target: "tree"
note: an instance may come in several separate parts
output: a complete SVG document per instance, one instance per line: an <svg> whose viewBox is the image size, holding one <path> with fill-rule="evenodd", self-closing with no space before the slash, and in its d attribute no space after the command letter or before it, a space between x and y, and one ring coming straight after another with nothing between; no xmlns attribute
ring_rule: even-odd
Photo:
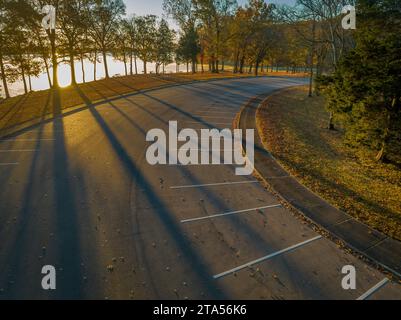
<svg viewBox="0 0 401 320"><path fill-rule="evenodd" d="M127 67L129 57L131 53L130 42L130 38L128 32L127 34L126 22L125 20L121 20L118 26L117 26L115 35L114 44L112 51L114 58L115 59L123 62L124 64L125 74L127 77L128 73L128 65Z"/></svg>
<svg viewBox="0 0 401 320"><path fill-rule="evenodd" d="M79 46L85 34L87 17L86 5L88 4L88 0L60 0L60 4L59 9L57 22L59 26L61 35L60 40L61 51L66 53L70 66L72 84L76 84L75 57L79 51Z"/></svg>
<svg viewBox="0 0 401 320"><path fill-rule="evenodd" d="M112 49L116 28L123 15L125 14L125 5L123 0L94 0L88 8L87 16L90 24L89 33L98 48L102 54L106 78L110 78L107 61L107 54Z"/></svg>
<svg viewBox="0 0 401 320"><path fill-rule="evenodd" d="M33 54L37 50L36 46L34 33L33 29L29 28L31 24L31 15L33 12L31 8L23 1L9 1L7 4L8 8L7 17L8 21L3 30L7 37L6 42L7 46L9 78L12 82L17 79L14 77L19 77L22 81L25 93L32 90L31 77L34 76L38 76L41 71L41 66ZM29 87L28 89L27 77L29 80ZM25 17L27 17L27 23L25 23Z"/></svg>
<svg viewBox="0 0 401 320"><path fill-rule="evenodd" d="M181 35L179 47L177 49L177 57L185 62L192 61L192 72L195 73L196 71L197 56L200 52L199 43L199 37L196 26L196 20L197 20L195 3L191 0L163 0L163 7L165 12L177 22L181 30ZM203 56L202 58L202 70L203 68Z"/></svg>
<svg viewBox="0 0 401 320"><path fill-rule="evenodd" d="M130 49L130 74L133 75L133 65L135 65L135 74L138 74L137 63L137 45L138 33L136 20L136 16L132 14L128 19L124 19L123 22L123 27L128 38Z"/></svg>
<svg viewBox="0 0 401 320"><path fill-rule="evenodd" d="M7 34L6 29L9 21L7 11L6 0L0 0L0 75L2 82L3 88L5 95L5 99L10 98L10 95L8 87L7 79L7 75L5 63L5 57L7 46L6 48Z"/></svg>
<svg viewBox="0 0 401 320"><path fill-rule="evenodd" d="M136 18L137 34L137 47L138 57L143 61L144 69L144 74L147 74L147 63L155 60L155 50L157 38L157 17L154 15L147 15L145 16L141 16Z"/></svg>
<svg viewBox="0 0 401 320"><path fill-rule="evenodd" d="M329 110L341 120L346 130L346 138L349 143L357 146L364 145L378 151L376 159L380 161L393 160L395 156L400 154L401 147L400 143L401 113L401 62L400 58L401 46L401 13L399 4L391 0L382 0L378 1L360 0L358 7L358 27L355 35L356 47L341 59L333 76L327 76L319 78L319 83L327 97Z"/></svg>
<svg viewBox="0 0 401 320"><path fill-rule="evenodd" d="M156 73L159 74L159 69L162 64L164 70L164 66L173 62L174 42L175 34L174 30L170 29L166 20L162 19L159 24L156 37L155 57L156 65Z"/></svg>
<svg viewBox="0 0 401 320"><path fill-rule="evenodd" d="M25 7L31 11L31 14L28 16L36 20L36 23L41 24L43 17L42 10L50 6L54 7L56 14L56 21L57 23L57 12L59 12L61 0L28 0L26 1L20 1L20 8L22 9ZM59 88L58 75L58 64L57 39L58 27L56 23L55 30L54 28L49 28L45 30L50 43L51 53L52 68L53 72L52 78L53 88Z"/></svg>
<svg viewBox="0 0 401 320"><path fill-rule="evenodd" d="M227 34L224 33L227 29L226 26L230 19L234 14L237 8L237 0L193 0L196 15L201 22L203 28L207 29L207 33L209 36L209 49L211 62L212 72L219 73L219 64L222 53L221 49L227 38Z"/></svg>
<svg viewBox="0 0 401 320"><path fill-rule="evenodd" d="M187 30L187 32L181 35L178 45L177 52L178 55L182 61L187 63L191 60L192 69L192 73L196 72L197 57L200 52L200 49L198 35L195 30Z"/></svg>

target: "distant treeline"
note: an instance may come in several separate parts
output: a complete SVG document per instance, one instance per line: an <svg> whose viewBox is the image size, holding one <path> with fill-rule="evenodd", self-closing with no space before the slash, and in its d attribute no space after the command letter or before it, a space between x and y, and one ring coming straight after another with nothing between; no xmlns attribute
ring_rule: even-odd
<svg viewBox="0 0 401 320"><path fill-rule="evenodd" d="M343 1L300 1L296 7L278 7L266 4L264 0L250 0L245 6L239 6L235 0L165 0L163 6L166 14L177 22L180 31L173 30L166 21L153 15L139 16L126 16L126 8L123 0L0 0L0 75L5 97L9 97L8 83L22 81L26 93L31 90L31 78L46 72L50 87L58 87L57 68L60 63L70 64L72 84L76 83L75 64L78 60L82 63L83 82L85 78L84 60L90 60L94 65L94 76L95 80L97 63L103 63L105 76L109 77L106 55L124 63L126 75L138 73L138 59L143 62L143 72L147 74L147 63L155 62L157 74L164 70L164 66L171 63L186 64L191 72L205 71L205 65L212 72L224 71L225 65L230 64L235 73L252 72L256 74L269 68L276 70L284 68L287 72L306 71L321 73L332 70L339 58L353 43L351 33L341 30L341 11ZM48 5L54 6L56 14L55 30L45 30L42 25L44 14L41 10ZM320 3L318 12L312 12L308 3Z"/></svg>
<svg viewBox="0 0 401 320"><path fill-rule="evenodd" d="M174 20L179 27L178 31L171 29L166 20L153 15L139 16L126 16L126 8L123 0L0 0L0 76L5 98L9 97L8 83L21 80L27 93L31 88L31 77L47 72L50 87L58 88L57 68L60 63L70 64L72 84L76 83L75 62L81 61L84 83L85 79L84 60L94 62L95 81L97 63L103 62L105 74L109 78L107 54L124 63L126 75L138 73L137 61L142 60L144 73L147 73L147 62L156 63L156 73L164 72L164 66L171 63L186 64L189 72L222 72L229 64L234 73L257 73L267 70L307 71L311 74L309 96L313 95L313 81L317 79L316 93L323 92L327 97L330 114L329 128L334 129L334 120L339 121L346 130L348 142L357 145L364 145L378 151L377 160L389 159L401 149L396 142L400 140L401 45L400 0L360 0L356 1L330 0L297 0L295 6L279 6L268 4L263 0L248 0L247 4L239 6L235 0L164 0L163 7L166 15ZM344 4L356 6L357 16L356 30L345 30L342 25ZM47 5L53 6L56 12L55 29L44 29L42 25L43 14L42 9Z"/></svg>

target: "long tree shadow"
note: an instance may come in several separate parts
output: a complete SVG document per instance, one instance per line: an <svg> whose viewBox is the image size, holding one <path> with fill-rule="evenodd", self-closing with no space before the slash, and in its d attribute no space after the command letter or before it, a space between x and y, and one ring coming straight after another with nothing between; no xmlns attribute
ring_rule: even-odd
<svg viewBox="0 0 401 320"><path fill-rule="evenodd" d="M58 286L59 298L66 299L78 299L83 297L82 287L83 285L82 276L80 270L81 257L80 246L80 239L78 227L78 222L75 192L72 186L73 177L70 173L69 166L69 161L65 137L65 131L63 118L59 116L61 113L61 107L59 91L55 89L53 100L53 112L56 117L53 123L53 135L55 142L53 157L53 169L56 217L57 231L56 235L60 243L58 263L63 269L62 275L58 277Z"/></svg>
<svg viewBox="0 0 401 320"><path fill-rule="evenodd" d="M6 291L7 299L18 299L23 292L15 292L15 288L12 287L8 278L11 275L14 279L18 279L19 275L25 271L20 268L25 249L27 244L29 244L29 239L32 235L28 235L27 229L32 220L32 215L35 175L37 175L39 151L36 151L33 155L32 161L31 163L26 186L23 192L23 198L19 218L19 223L18 223L14 241L9 243L8 248L4 248L2 254L7 260L5 264L1 266L0 279L0 286ZM37 136L36 150L39 150L41 144L42 130L39 130ZM6 224L1 226L0 232L5 232ZM12 214L11 209L8 213Z"/></svg>
<svg viewBox="0 0 401 320"><path fill-rule="evenodd" d="M42 151L42 139L44 127L40 127L37 134L35 148L24 190L19 219L18 228L15 234L15 240L8 245L8 253L2 252L7 260L2 269L1 275L2 283L5 283L6 276L14 275L17 286L6 286L7 298L16 298L27 297L36 299L42 296L59 299L82 298L80 269L80 252L74 192L70 184L72 178L69 173L63 123L61 118L55 118L53 127L54 145L53 161L50 169L53 178L54 198L55 207L47 208L42 207L43 212L38 211L38 198L42 197L42 191L36 190L42 175L39 170L49 171L49 168L40 167L39 157ZM48 262L64 270L57 277L57 291L53 293L44 291L38 295L37 285L29 286L19 283L18 279L28 271L21 268L27 263L24 258L27 250L38 250L30 244L30 239L44 230L38 224L37 215L43 219L51 219L54 214L56 222L55 243L60 246L56 250L58 257L54 260ZM43 111L42 118L47 111L47 106ZM31 267L36 267L37 263L33 262ZM36 270L35 274L40 275L40 270ZM46 105L49 106L50 95ZM53 249L51 242L48 247ZM53 96L53 102L58 100ZM55 209L51 213L51 208ZM43 259L47 260L46 255Z"/></svg>
<svg viewBox="0 0 401 320"><path fill-rule="evenodd" d="M373 201L367 199L360 194L349 188L343 184L337 183L326 178L320 173L311 169L305 168L301 168L305 175L311 177L316 180L321 181L325 185L329 186L330 189L338 190L341 194L352 199L356 202L360 202L366 206L372 208L376 212L382 214L375 214L379 217L383 218L381 215L384 215L385 218L391 219L395 221L399 224L401 223L401 219L400 215L396 212L384 207L377 203ZM296 167L296 163L287 157L277 156L277 159L285 163L291 167Z"/></svg>
<svg viewBox="0 0 401 320"><path fill-rule="evenodd" d="M152 204L152 207L157 208L155 213L157 217L169 231L171 235L188 260L194 265L194 269L202 282L206 284L210 293L220 298L225 297L217 288L217 284L211 280L211 275L204 261L194 250L191 246L186 244L187 240L180 229L173 213L168 210L166 205L159 197L157 193L137 166L132 160L124 148L100 114L93 108L89 108L92 114L100 126L104 131L119 158L126 169L133 178L135 183L143 190L148 202ZM245 221L242 217L233 215L226 219L227 223L238 229L243 236L251 238L254 246L261 252L269 252L269 250L274 250L281 249L280 245L281 239L266 241L261 234ZM209 201L217 206L223 212L232 210L232 208L215 194L212 190L206 188L201 191ZM189 180L191 184L200 184L203 182L198 179L185 167L180 167L180 169ZM155 100L170 107L174 110L186 114L191 115L177 107L159 99ZM279 262L284 270L289 270L288 260L284 259Z"/></svg>
<svg viewBox="0 0 401 320"><path fill-rule="evenodd" d="M1 171L0 176L0 181L5 182L7 182L12 175L15 169L16 171L17 169L18 168L13 168L13 169L5 171ZM50 92L51 91L49 91L41 116L41 122L45 117L46 115L49 110L51 98L52 96ZM17 142L12 139L18 136L18 134L13 134L15 135L9 135L8 137L4 138L5 141L9 140L11 141L10 150L15 144ZM43 135L43 127L39 127L39 130L37 135L37 139L40 139ZM40 145L38 147L38 145L33 149L37 150L38 149Z"/></svg>
<svg viewBox="0 0 401 320"><path fill-rule="evenodd" d="M211 273L207 271L208 269L206 265L187 243L187 240L174 219L172 214L160 199L157 194L157 193L137 167L137 166L128 154L125 149L114 134L106 122L95 108L88 108L96 121L108 138L110 143L124 168L138 187L145 191L145 194L148 201L158 207L157 213L157 217L167 229L177 245L188 261L192 266L200 280L204 284L208 291L209 296L219 299L224 299L225 295L219 290L214 282L213 282ZM89 101L84 95L82 91L79 91L80 96L82 94L84 100Z"/></svg>
<svg viewBox="0 0 401 320"><path fill-rule="evenodd" d="M29 93L27 94L22 96L18 99L17 99L15 103L13 103L5 113L0 117L0 121L1 121L6 117L13 111L13 113L10 118L9 120L11 120L21 109L24 104L27 100L30 95ZM7 128L7 126L6 125L4 128L0 128L3 129Z"/></svg>

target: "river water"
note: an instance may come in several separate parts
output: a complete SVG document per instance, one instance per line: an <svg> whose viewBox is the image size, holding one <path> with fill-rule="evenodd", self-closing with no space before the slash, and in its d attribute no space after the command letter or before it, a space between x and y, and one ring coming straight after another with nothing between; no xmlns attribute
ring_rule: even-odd
<svg viewBox="0 0 401 320"><path fill-rule="evenodd" d="M62 88L71 84L70 64L63 63L59 65L58 75L59 73L59 83ZM124 63L120 61L116 61L110 56L107 58L109 73L110 77L121 75L125 75ZM31 77L32 87L34 91L49 89L49 84L47 75L44 71L39 77ZM22 80L18 80L17 82L8 84L11 96L15 96L24 93L24 89ZM84 62L85 78L86 82L94 80L94 64L87 60ZM78 60L75 64L77 83L83 83L83 74L81 64ZM105 77L104 67L103 62L96 64L96 76L97 80L101 79ZM176 72L176 64L171 64L165 67L165 72L169 73ZM137 62L138 74L143 74L143 62L138 59ZM147 63L147 72L155 72L155 63ZM180 65L179 71L183 72L186 71L186 65ZM4 96L4 92L1 85L0 92L0 96ZM129 63L128 65L128 73L130 70ZM27 80L28 88L29 88L28 78ZM133 68L133 72L135 73L135 68ZM50 68L50 74L53 72Z"/></svg>

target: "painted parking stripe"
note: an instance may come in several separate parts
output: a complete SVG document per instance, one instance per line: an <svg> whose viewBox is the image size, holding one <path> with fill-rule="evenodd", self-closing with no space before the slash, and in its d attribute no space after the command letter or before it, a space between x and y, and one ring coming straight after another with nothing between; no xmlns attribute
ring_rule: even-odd
<svg viewBox="0 0 401 320"><path fill-rule="evenodd" d="M10 138L12 139L8 139L0 140L0 142L15 142L13 141L19 142L17 141L25 142L34 141L32 142L39 141L55 141L55 139L36 139L34 138L30 139L26 139L14 138L16 139Z"/></svg>
<svg viewBox="0 0 401 320"><path fill-rule="evenodd" d="M0 167L5 166L15 166L20 164L18 163L0 163Z"/></svg>
<svg viewBox="0 0 401 320"><path fill-rule="evenodd" d="M226 276L244 269L260 263L278 256L295 250L299 248L309 244L320 239L322 239L322 236L318 236L316 237L308 240L297 244L287 248L268 255L240 266L224 272L214 276L213 278L215 279L219 279Z"/></svg>
<svg viewBox="0 0 401 320"><path fill-rule="evenodd" d="M232 215L244 213L249 213L254 211L267 209L271 208L275 208L282 207L281 203L276 205L272 205L261 207L249 209L242 210L229 212L202 217L195 218L183 220L181 222L182 224L199 221L227 216Z"/></svg>
<svg viewBox="0 0 401 320"><path fill-rule="evenodd" d="M213 153L222 152L232 152L236 151L241 150L240 148L236 149L224 149L226 150L218 149L208 149L192 148L191 146L191 151L202 152L215 152ZM171 151L180 151L180 149L171 149Z"/></svg>
<svg viewBox="0 0 401 320"><path fill-rule="evenodd" d="M220 122L222 123L217 122L213 122L213 125L232 125L232 123L230 123L224 122L226 123ZM184 122L187 124L193 124L204 125L201 121L203 120L201 120L197 122Z"/></svg>
<svg viewBox="0 0 401 320"><path fill-rule="evenodd" d="M236 185L241 184L250 184L259 183L259 181L254 180L256 181L249 181L231 182L216 183L206 184L189 185L177 186L171 186L170 189L177 189L196 188L208 187L217 186Z"/></svg>
<svg viewBox="0 0 401 320"><path fill-rule="evenodd" d="M198 117L206 119L226 120L231 121L234 119L232 118L226 117L222 117L215 115L217 116L205 116L201 115ZM202 120L201 118L200 120Z"/></svg>
<svg viewBox="0 0 401 320"><path fill-rule="evenodd" d="M16 152L14 153L19 152L36 152L39 150L35 149L22 149L18 150L0 150L0 153L11 153Z"/></svg>
<svg viewBox="0 0 401 320"><path fill-rule="evenodd" d="M204 111L200 111L196 113L198 114L194 114L194 116L205 116L203 115L211 116L215 114L216 115L233 115L233 116L238 112L230 111L220 111L222 112L216 111L209 111L211 112Z"/></svg>
<svg viewBox="0 0 401 320"><path fill-rule="evenodd" d="M389 281L389 280L387 277L366 292L358 298L355 300L365 300L367 299L376 292L378 291L386 285Z"/></svg>

